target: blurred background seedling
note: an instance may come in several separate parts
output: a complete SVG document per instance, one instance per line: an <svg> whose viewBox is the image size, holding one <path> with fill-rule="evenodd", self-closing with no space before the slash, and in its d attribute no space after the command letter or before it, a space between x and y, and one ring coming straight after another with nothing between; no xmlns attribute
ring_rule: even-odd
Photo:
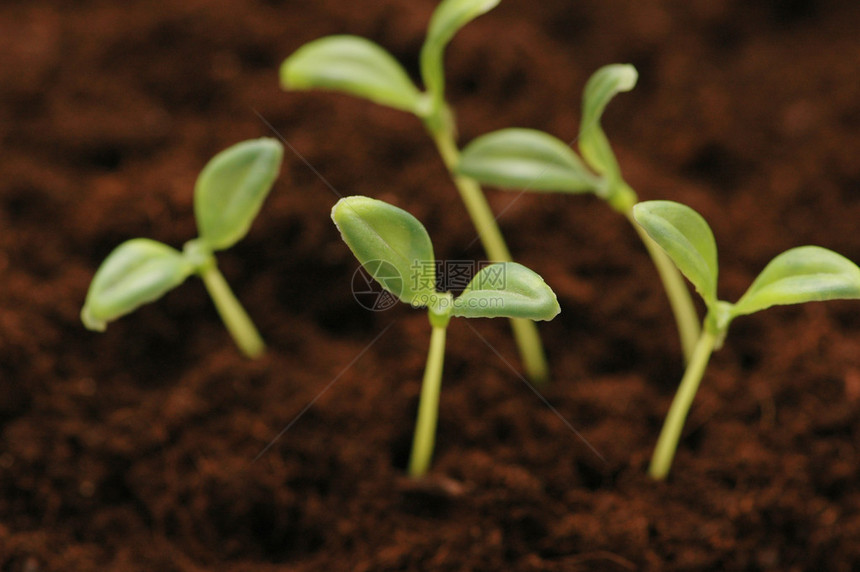
<svg viewBox="0 0 860 572"><path fill-rule="evenodd" d="M280 143L269 137L239 143L217 154L201 171L194 188L194 211L200 236L186 243L181 252L167 245L151 239L137 238L126 241L111 252L98 269L90 286L81 314L84 325L91 330L104 331L109 322L133 311L144 304L155 301L193 275L201 278L230 334L241 351L249 357L257 357L265 351L265 345L253 322L235 296L218 268L214 253L231 247L247 234L279 172L284 150Z"/></svg>

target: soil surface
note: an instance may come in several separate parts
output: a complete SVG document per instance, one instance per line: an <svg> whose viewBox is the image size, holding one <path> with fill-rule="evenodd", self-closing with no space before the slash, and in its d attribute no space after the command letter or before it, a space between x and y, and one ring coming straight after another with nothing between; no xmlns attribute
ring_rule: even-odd
<svg viewBox="0 0 860 572"><path fill-rule="evenodd" d="M456 321L450 326L436 455L429 479L415 484L404 477L429 332L425 313L402 307L371 313L355 303L349 286L357 265L328 218L337 195L363 194L397 203L426 223L440 259L481 260L485 257L440 161L415 118L342 95L281 92L276 74L281 60L310 39L339 32L367 36L387 47L413 74L433 0L189 0L181 2L4 0L0 19L0 570L13 572L86 571L396 571L860 570L860 305L848 301L781 308L737 320L723 349L715 354L692 410L669 481L655 484L645 476L648 459L683 368L671 313L647 255L627 222L596 198L487 192L517 259L539 272L558 293L563 313L541 329L554 372L553 384L536 390L524 382L505 320ZM577 132L581 89L591 72L609 62L631 62L640 72L639 86L610 103L604 123L627 178L644 199L677 199L699 210L713 226L721 252L720 297L734 301L771 257L793 246L817 243L860 261L860 5L852 0L670 1L508 0L458 34L448 51L449 96L458 113L462 142L503 126L535 127L571 141ZM103 335L86 331L77 318L91 277L105 255L126 238L147 236L178 247L195 235L191 193L197 173L216 152L243 139L271 135L274 130L290 143L281 177L246 240L218 256L222 269L270 345L264 358L251 362L238 355L198 279L111 325Z"/></svg>

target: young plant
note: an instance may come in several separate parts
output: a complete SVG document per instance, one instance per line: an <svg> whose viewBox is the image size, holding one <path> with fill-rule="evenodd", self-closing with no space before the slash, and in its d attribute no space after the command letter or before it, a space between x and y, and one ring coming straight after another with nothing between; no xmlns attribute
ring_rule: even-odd
<svg viewBox="0 0 860 572"><path fill-rule="evenodd" d="M216 155L204 168L197 179L194 192L194 209L200 236L186 243L182 252L160 242L143 238L131 239L118 246L103 262L93 278L81 314L84 325L91 330L104 331L109 322L131 312L142 305L156 300L194 274L201 278L229 332L243 353L252 358L262 354L265 346L257 330L218 269L214 252L231 247L245 236L278 175L283 154L282 144L272 139L263 138L239 143Z"/></svg>
<svg viewBox="0 0 860 572"><path fill-rule="evenodd" d="M432 139L458 190L489 258L497 262L507 262L513 260L493 214L480 187L474 179L454 171L459 159L459 150L456 143L457 130L453 112L445 98L444 51L454 35L469 22L497 6L501 0L442 0L432 15L420 55L420 72L425 90L419 89L392 55L376 43L361 37L346 35L324 37L304 45L283 62L280 71L281 86L288 90L322 89L343 92L392 108L412 113L421 120ZM537 383L547 380L549 373L543 348L535 325L532 321L514 318L511 324L526 374Z"/></svg>
<svg viewBox="0 0 860 572"><path fill-rule="evenodd" d="M650 464L649 473L654 479L664 479L668 474L685 420L712 352L721 347L731 322L737 317L754 313L772 306L839 299L860 299L860 269L853 262L830 250L815 246L804 246L791 249L777 256L766 266L743 296L735 304L717 299L717 249L712 232L705 220L691 208L671 201L647 201L633 206L633 215L636 221L671 259L702 297L707 308L701 334L664 423Z"/></svg>
<svg viewBox="0 0 860 572"><path fill-rule="evenodd" d="M432 243L423 225L409 213L382 201L360 196L354 196L339 200L332 210L332 218L347 245L367 272L386 290L402 301L416 308L426 307L432 330L427 361L423 379L414 439L408 470L411 476L418 477L426 473L431 461L435 438L447 326L452 317L503 317L533 320L550 320L560 312L555 294L536 273L521 265L510 262L489 264L477 273L460 296L455 297L449 292L436 292L436 265Z"/></svg>
<svg viewBox="0 0 860 572"><path fill-rule="evenodd" d="M578 145L584 161L564 142L546 133L532 129L514 128L504 129L481 136L464 147L456 171L484 184L506 189L539 192L592 193L607 201L611 207L628 219L639 234L655 265L668 296L678 328L682 349L687 363L691 359L699 331L699 318L683 279L667 257L633 220L632 210L638 199L636 193L623 179L617 160L600 123L602 115L609 102L617 93L631 91L639 77L634 67L626 64L613 64L601 68L589 79L584 90L582 116L578 138Z"/></svg>

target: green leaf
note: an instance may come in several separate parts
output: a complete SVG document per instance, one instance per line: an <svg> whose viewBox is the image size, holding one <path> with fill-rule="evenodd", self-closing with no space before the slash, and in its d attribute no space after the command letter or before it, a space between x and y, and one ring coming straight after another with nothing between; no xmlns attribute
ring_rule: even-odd
<svg viewBox="0 0 860 572"><path fill-rule="evenodd" d="M771 261L759 275L747 291L732 309L732 316L747 315L777 305L797 304L813 301L822 301L838 299L860 299L860 268L848 259L830 250L815 246L804 246L791 249L779 255Z"/></svg>
<svg viewBox="0 0 860 572"><path fill-rule="evenodd" d="M321 38L304 45L282 63L280 70L281 87L288 90L300 90L319 89L343 92L400 110L417 113L423 96L402 67L391 54L372 41L356 36L338 35Z"/></svg>
<svg viewBox="0 0 860 572"><path fill-rule="evenodd" d="M711 230L704 218L692 209L682 204L670 201L647 201L636 204L633 208L633 214L636 221L647 233L668 255L683 274L693 284L710 309L717 301L716 290L718 270L716 244Z"/></svg>
<svg viewBox="0 0 860 572"><path fill-rule="evenodd" d="M578 193L594 190L600 183L584 166L578 157L564 142L546 133L534 129L510 128L483 135L470 143L462 152L457 171L481 183L502 188L510 188L534 191L558 191Z"/></svg>
<svg viewBox="0 0 860 572"><path fill-rule="evenodd" d="M536 320L551 320L561 311L555 294L537 273L517 263L506 262L492 264L481 269L474 277L461 295L454 300L452 315L464 317L498 317L521 318Z"/></svg>
<svg viewBox="0 0 860 572"><path fill-rule="evenodd" d="M420 60L421 73L424 85L437 102L444 100L444 90L445 82L443 60L445 48L457 32L468 23L479 16L493 9L499 4L500 0L443 0L436 8L431 18L424 44L421 51Z"/></svg>
<svg viewBox="0 0 860 572"><path fill-rule="evenodd" d="M399 208L381 201L362 196L354 196L340 199L332 209L332 218L346 243L363 267L387 290L406 303L417 306L425 305L422 301L435 294L435 260L432 244L425 228L414 216Z"/></svg>
<svg viewBox="0 0 860 572"><path fill-rule="evenodd" d="M132 239L121 244L105 259L93 278L81 314L82 321L88 329L102 331L106 329L107 323L131 312L142 305L156 300L180 284L193 272L193 268L178 251L162 243L148 239Z"/></svg>
<svg viewBox="0 0 860 572"><path fill-rule="evenodd" d="M239 143L217 154L201 171L195 186L194 209L201 238L212 251L229 248L245 236L278 175L283 154L283 146L272 138L262 138Z"/></svg>
<svg viewBox="0 0 860 572"><path fill-rule="evenodd" d="M601 117L609 101L618 93L632 90L638 80L638 73L631 64L613 64L602 67L594 73L586 84L583 97L583 107L579 138L579 146L583 157L595 171L609 178L613 186L621 180L620 168L610 145L601 125Z"/></svg>

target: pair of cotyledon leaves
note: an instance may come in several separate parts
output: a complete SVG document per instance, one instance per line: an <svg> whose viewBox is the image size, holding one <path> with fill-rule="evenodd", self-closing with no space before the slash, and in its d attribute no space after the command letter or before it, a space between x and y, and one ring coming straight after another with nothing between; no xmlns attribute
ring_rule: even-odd
<svg viewBox="0 0 860 572"><path fill-rule="evenodd" d="M473 19L498 5L498 0L444 0L433 13L420 57L421 76L428 93L422 93L392 55L375 43L364 38L346 35L330 36L313 41L301 47L283 63L280 72L281 83L286 89L300 90L319 89L343 92L426 118L444 98L443 54L445 48L457 31ZM578 139L581 152L593 171L606 179L595 176L565 143L545 133L528 129L506 129L480 137L464 150L458 171L483 183L509 188L526 188L534 190L602 193L622 180L617 161L600 124L600 119L607 104L617 93L631 90L639 77L633 65L613 64L600 69L591 77L584 90L582 122Z"/></svg>
<svg viewBox="0 0 860 572"><path fill-rule="evenodd" d="M593 192L607 199L606 193L617 187L622 179L617 161L600 123L600 119L609 101L618 93L631 90L639 77L634 67L628 64L611 64L601 68L591 76L584 90L581 124L577 142L583 157L591 169L589 170L568 144L553 136L538 130L522 128L503 129L478 137L463 149L457 171L482 183L503 188L523 189L533 191L581 193Z"/></svg>
<svg viewBox="0 0 860 572"><path fill-rule="evenodd" d="M406 303L415 306L425 306L428 300L440 299L435 289L436 267L433 246L425 227L411 214L385 202L361 196L342 198L332 209L332 217L344 240L361 264L369 271L379 267L379 260L389 264L399 273L399 279L379 280L380 285ZM475 275L461 295L453 300L451 307L437 309L451 316L470 317L501 317L549 320L556 316L560 310L555 294L538 274L518 263L495 263L483 268Z"/></svg>
<svg viewBox="0 0 860 572"><path fill-rule="evenodd" d="M443 67L444 50L458 30L472 20L497 6L501 0L443 0L432 15L420 56L420 72L427 92L423 93L412 81L402 66L391 54L374 42L357 36L343 35L325 37L304 45L284 62L280 71L281 84L288 89L324 89L348 93L387 106L412 113L424 118L439 108L444 98L445 81Z"/></svg>
<svg viewBox="0 0 860 572"><path fill-rule="evenodd" d="M562 141L543 132L527 129L504 129L478 138L464 148L458 168L460 172L483 183L506 188L519 188L533 191L600 192L602 182L591 173L573 151ZM837 299L860 298L860 271L854 263L835 252L816 246L805 246L786 251L771 261L740 300L721 313L722 329L735 317L760 311L771 306ZM650 201L633 206L634 218L664 250L701 295L709 309L717 312L717 252L713 234L704 219L689 207L668 201ZM617 92L632 88L637 77L631 66L613 65L600 69L587 84L579 146L592 169L612 181L620 181L620 172L612 151L599 125L600 115L608 102Z"/></svg>
<svg viewBox="0 0 860 572"><path fill-rule="evenodd" d="M839 299L860 299L860 268L850 260L830 250L816 246L804 246L790 249L775 257L758 276L743 296L734 304L719 301L717 295L718 266L716 245L712 231L704 218L691 208L673 201L646 201L633 206L634 218L669 256L702 297L708 309L717 316L719 329L724 332L733 318L754 313L772 306Z"/></svg>
<svg viewBox="0 0 860 572"><path fill-rule="evenodd" d="M141 305L156 300L210 263L212 252L229 248L245 236L259 211L279 172L283 151L281 144L274 139L263 138L239 143L219 153L202 170L196 182L194 192L194 209L200 238L190 242L184 253L155 240L140 238L129 240L117 247L103 262L92 281L81 316L83 322L90 329L104 331L108 322L131 312Z"/></svg>

